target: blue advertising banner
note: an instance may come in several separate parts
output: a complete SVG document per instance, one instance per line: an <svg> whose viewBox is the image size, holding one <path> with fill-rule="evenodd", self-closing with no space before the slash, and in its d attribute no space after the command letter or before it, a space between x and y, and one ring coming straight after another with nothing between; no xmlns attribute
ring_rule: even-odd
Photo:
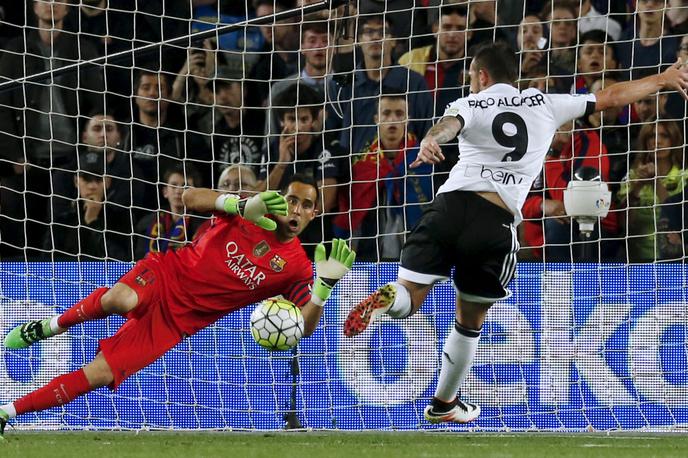
<svg viewBox="0 0 688 458"><path fill-rule="evenodd" d="M281 429L287 414L293 410L304 427L348 429L432 429L421 413L434 391L443 343L454 321L454 290L448 282L437 285L418 314L406 320L383 319L355 339L344 338L341 326L351 306L380 285L396 278L397 264L360 264L338 285L317 332L299 344L298 370L294 369L291 352L267 352L253 342L248 327L251 307L221 319L216 325L190 337L157 362L125 382L115 393L102 388L62 408L18 417L16 427L48 429L68 428ZM472 425L455 427L490 430L554 430L675 429L688 427L688 333L687 268L679 265L522 264L511 286L513 296L490 309L473 369L462 388L462 397L482 405L483 415ZM84 297L97 286L113 284L131 266L111 263L4 263L0 265L0 332L4 336L12 327L28 319L51 317ZM68 333L21 351L0 350L0 404L22 396L60 374L79 368L96 354L98 340L114 333L124 320L114 317L71 329Z"/></svg>

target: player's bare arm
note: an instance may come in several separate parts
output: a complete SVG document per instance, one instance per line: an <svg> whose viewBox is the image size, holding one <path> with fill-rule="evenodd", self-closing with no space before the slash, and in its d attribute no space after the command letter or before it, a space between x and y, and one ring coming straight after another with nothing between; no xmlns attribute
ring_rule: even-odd
<svg viewBox="0 0 688 458"><path fill-rule="evenodd" d="M684 99L688 100L688 67L677 60L676 63L660 74L649 76L636 81L619 82L595 93L596 99L595 111L602 111L608 108L615 107L622 107L644 98L661 90L676 90L682 95Z"/></svg>
<svg viewBox="0 0 688 458"><path fill-rule="evenodd" d="M436 164L445 159L441 149L441 144L449 142L457 136L462 127L461 121L457 118L453 116L447 116L443 118L429 130L425 137L421 142L417 159L410 165L410 168L415 168L419 166L423 163L432 164Z"/></svg>

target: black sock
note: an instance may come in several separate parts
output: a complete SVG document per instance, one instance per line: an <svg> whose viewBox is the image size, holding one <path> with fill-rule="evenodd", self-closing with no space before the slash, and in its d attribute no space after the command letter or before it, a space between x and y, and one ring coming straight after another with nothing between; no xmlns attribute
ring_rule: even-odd
<svg viewBox="0 0 688 458"><path fill-rule="evenodd" d="M447 412L457 405L456 397L452 402L447 402L440 400L434 397L431 402L433 411L438 412Z"/></svg>

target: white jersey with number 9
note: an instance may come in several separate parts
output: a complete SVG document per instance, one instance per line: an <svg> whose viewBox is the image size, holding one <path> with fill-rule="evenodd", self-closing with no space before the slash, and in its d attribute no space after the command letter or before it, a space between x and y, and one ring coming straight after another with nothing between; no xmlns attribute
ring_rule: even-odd
<svg viewBox="0 0 688 458"><path fill-rule="evenodd" d="M443 116L455 116L461 121L462 127L458 137L460 156L447 181L439 188L438 193L458 190L497 192L514 215L516 225L522 220L521 209L533 182L542 169L544 159L557 128L566 122L594 112L595 95L545 94L536 89L528 89L520 92L511 85L498 83L478 93L457 100L448 106Z"/></svg>

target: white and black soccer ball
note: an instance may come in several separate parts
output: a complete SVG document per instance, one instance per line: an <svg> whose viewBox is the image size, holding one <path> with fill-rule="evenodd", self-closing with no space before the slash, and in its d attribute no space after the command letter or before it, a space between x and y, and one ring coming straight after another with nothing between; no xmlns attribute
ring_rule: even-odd
<svg viewBox="0 0 688 458"><path fill-rule="evenodd" d="M257 343L268 350L277 351L287 350L295 346L303 336L304 322L300 309L286 299L272 298L262 301L253 311L250 318L252 336Z"/></svg>

